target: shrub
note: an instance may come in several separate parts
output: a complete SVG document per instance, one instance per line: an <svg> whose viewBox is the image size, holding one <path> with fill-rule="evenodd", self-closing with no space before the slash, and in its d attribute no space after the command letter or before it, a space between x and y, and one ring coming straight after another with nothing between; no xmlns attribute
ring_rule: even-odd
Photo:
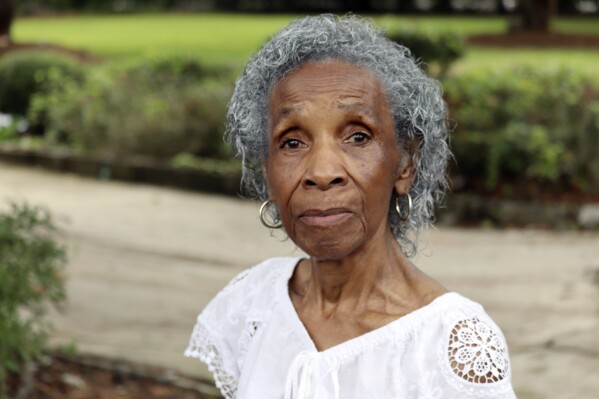
<svg viewBox="0 0 599 399"><path fill-rule="evenodd" d="M16 389L15 384L25 364L34 360L40 356L45 345L45 340L49 325L43 319L50 305L57 307L64 301L65 295L64 279L62 274L66 259L64 249L54 241L52 234L56 231L50 213L42 208L23 205L12 204L9 211L0 213L0 397L11 396L11 392Z"/></svg>
<svg viewBox="0 0 599 399"><path fill-rule="evenodd" d="M390 40L403 45L410 49L416 59L423 62L422 66L430 73L434 72L431 67L437 67L435 75L440 79L445 77L451 65L465 54L466 46L464 38L461 34L451 31L438 31L424 30L402 29L392 29L387 32L387 36Z"/></svg>
<svg viewBox="0 0 599 399"><path fill-rule="evenodd" d="M0 58L0 112L14 114L25 115L29 107L31 95L44 89L44 76L51 71L57 71L61 74L75 80L81 80L83 76L82 67L74 60L67 56L49 51L23 50L9 53Z"/></svg>
<svg viewBox="0 0 599 399"><path fill-rule="evenodd" d="M239 159L221 159L201 158L188 153L181 153L174 157L170 161L170 165L175 168L184 169L195 169L213 173L223 174L229 174L236 173L241 174L241 163Z"/></svg>
<svg viewBox="0 0 599 399"><path fill-rule="evenodd" d="M27 130L28 124L25 118L19 117L13 117L12 115L0 113L0 143L4 141L10 141L18 139L19 135Z"/></svg>
<svg viewBox="0 0 599 399"><path fill-rule="evenodd" d="M231 72L230 68L222 66L209 67L201 64L197 59L179 55L171 55L169 56L160 56L128 59L107 65L107 69L113 74L118 75L124 75L130 77L133 75L140 81L153 82L154 84L173 83L183 84L211 78L220 78L225 77Z"/></svg>
<svg viewBox="0 0 599 399"><path fill-rule="evenodd" d="M50 90L34 97L29 117L36 123L41 116L46 118L49 137L53 140L67 142L84 150L115 155L133 154L169 158L182 152L187 152L202 156L221 157L227 151L222 139L226 103L231 93L232 85L214 76L218 74L199 65L197 61L181 59L168 60L159 59L120 63L92 69L83 83L65 77L58 73L50 75Z"/></svg>
<svg viewBox="0 0 599 399"><path fill-rule="evenodd" d="M483 71L466 73L445 82L446 98L450 108L450 114L457 126L453 134L452 143L459 173L470 179L483 179L487 190L494 190L500 182L535 181L551 185L556 189L581 189L585 191L599 191L599 129L599 86L594 75L568 69L537 70L529 68L517 68L508 72Z"/></svg>

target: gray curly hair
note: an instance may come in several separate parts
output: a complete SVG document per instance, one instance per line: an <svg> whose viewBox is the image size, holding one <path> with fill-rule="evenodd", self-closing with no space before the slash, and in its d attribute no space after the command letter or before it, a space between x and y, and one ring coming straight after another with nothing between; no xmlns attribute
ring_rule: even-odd
<svg viewBox="0 0 599 399"><path fill-rule="evenodd" d="M303 18L293 21L279 31L249 60L237 82L227 113L227 140L237 151L243 163L242 186L248 197L262 201L268 198L267 189L262 167L268 155L268 121L267 108L271 91L277 82L290 72L309 62L334 59L367 68L376 74L386 91L390 112L394 120L396 138L399 146L405 150L414 139L418 145L412 155L415 168L415 178L409 192L413 200L413 209L409 220L403 222L394 208L397 194L393 193L389 208L388 220L393 233L402 245L403 250L409 257L416 253L419 232L434 222L434 204L442 200L447 184L445 171L450 152L448 146L448 131L446 123L446 107L438 82L426 76L414 61L408 49L387 39L382 32L365 19L355 16L338 17L330 15ZM272 217L279 219L276 210Z"/></svg>

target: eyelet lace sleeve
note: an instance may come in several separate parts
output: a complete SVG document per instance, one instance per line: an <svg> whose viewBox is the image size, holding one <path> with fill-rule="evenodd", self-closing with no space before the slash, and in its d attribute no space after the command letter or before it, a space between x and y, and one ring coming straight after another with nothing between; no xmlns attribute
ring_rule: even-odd
<svg viewBox="0 0 599 399"><path fill-rule="evenodd" d="M193 329L189 344L185 352L185 356L195 358L206 364L213 375L216 385L226 399L233 399L236 395L239 372L236 361L238 357L239 348L237 346L238 331L244 322L243 317L246 309L239 304L239 295L253 296L251 290L247 290L246 284L250 269L240 273L227 284L206 307L199 316Z"/></svg>
<svg viewBox="0 0 599 399"><path fill-rule="evenodd" d="M450 330L444 356L447 366L446 377L451 384L460 391L472 396L483 397L492 397L511 391L509 360L506 343L500 331L495 329L491 324L482 321L475 317L457 321Z"/></svg>
<svg viewBox="0 0 599 399"><path fill-rule="evenodd" d="M195 358L207 364L214 377L216 385L227 399L234 399L237 394L239 379L244 366L244 362L254 338L260 329L262 321L273 302L270 291L261 287L273 287L273 281L280 273L281 268L271 267L273 261L268 260L242 272L230 281L208 304L200 314L194 327L189 344L185 352L186 356Z"/></svg>
<svg viewBox="0 0 599 399"><path fill-rule="evenodd" d="M448 353L451 366L455 374L470 382L479 383L488 383L497 382L503 379L507 372L508 361L505 342L486 324L474 318L460 321L456 324L450 334Z"/></svg>
<svg viewBox="0 0 599 399"><path fill-rule="evenodd" d="M189 345L185 352L185 356L195 358L205 363L213 375L217 386L226 399L235 399L237 388L237 380L232 371L228 370L223 361L227 355L222 352L227 351L215 335L210 332L199 320L194 327L191 337Z"/></svg>

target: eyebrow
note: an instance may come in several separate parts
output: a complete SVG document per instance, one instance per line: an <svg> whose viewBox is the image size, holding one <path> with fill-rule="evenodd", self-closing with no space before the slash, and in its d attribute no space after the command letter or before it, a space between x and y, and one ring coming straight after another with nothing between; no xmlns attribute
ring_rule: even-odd
<svg viewBox="0 0 599 399"><path fill-rule="evenodd" d="M335 104L336 109L345 111L352 114L350 117L356 118L360 121L371 124L380 125L382 122L379 115L374 111L373 106L368 105L366 101L361 96L353 95L347 95L337 100ZM282 126L286 126L290 123L289 119L293 119L294 115L301 114L305 109L302 102L293 103L284 105L278 110L276 117L277 123L269 127L272 131L279 130Z"/></svg>
<svg viewBox="0 0 599 399"><path fill-rule="evenodd" d="M362 102L352 102L350 103L339 103L337 108L341 109L353 111L359 114L364 117L368 120L374 121L379 124L380 120L376 112L372 112L372 108L367 106Z"/></svg>
<svg viewBox="0 0 599 399"><path fill-rule="evenodd" d="M299 113L303 110L303 107L299 106L289 106L282 108L279 113L279 117L286 117L294 114Z"/></svg>
<svg viewBox="0 0 599 399"><path fill-rule="evenodd" d="M340 109L358 110L362 112L371 117L374 117L374 114L371 112L369 107L365 106L363 102L353 102L349 103L339 102L337 104L337 108ZM286 106L280 110L279 115L281 117L286 117L297 113L301 113L303 110L303 106Z"/></svg>

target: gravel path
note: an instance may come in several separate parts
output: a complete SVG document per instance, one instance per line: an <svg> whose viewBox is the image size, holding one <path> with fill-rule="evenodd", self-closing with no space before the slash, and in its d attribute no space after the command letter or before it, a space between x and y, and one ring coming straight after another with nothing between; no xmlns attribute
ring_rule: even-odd
<svg viewBox="0 0 599 399"><path fill-rule="evenodd" d="M51 341L58 346L74 342L79 351L176 368L192 375L207 375L206 368L182 356L196 315L213 295L235 274L269 256L299 255L293 244L279 235L272 237L257 219L257 205L247 201L149 186L99 181L0 163L0 207L6 207L6 198L48 206L57 217L70 255L68 274L68 305L65 313L51 315L56 328ZM427 246L414 262L449 288L482 303L504 332L510 346L514 385L520 398L599 398L599 259L599 232L551 232L528 230L487 230L440 227L430 232Z"/></svg>

